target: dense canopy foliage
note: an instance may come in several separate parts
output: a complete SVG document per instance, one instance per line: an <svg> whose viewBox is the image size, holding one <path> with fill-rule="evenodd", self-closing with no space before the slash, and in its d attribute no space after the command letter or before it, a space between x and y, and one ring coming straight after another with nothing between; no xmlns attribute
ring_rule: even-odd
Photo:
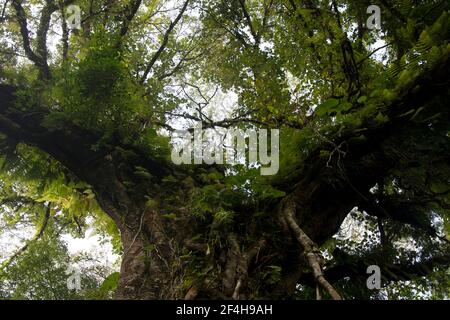
<svg viewBox="0 0 450 320"><path fill-rule="evenodd" d="M450 171L450 115L449 111L450 65L450 2L442 0L2 0L0 4L0 234L12 230L29 235L18 250L0 260L0 298L39 299L106 298L137 299L262 299L315 299L424 298L443 299L449 297ZM275 176L261 176L257 165L176 165L171 161L172 133L198 124L220 133L227 129L280 129L279 171ZM120 277L110 269L90 266L83 274L83 292L73 292L66 287L66 270L72 262L61 235L80 236L91 227L113 244L114 251L122 255ZM366 284L370 264L381 269L381 289L370 290ZM380 26L368 27L374 13L367 9L374 4L380 8ZM80 26L73 25L76 9L80 8Z"/></svg>

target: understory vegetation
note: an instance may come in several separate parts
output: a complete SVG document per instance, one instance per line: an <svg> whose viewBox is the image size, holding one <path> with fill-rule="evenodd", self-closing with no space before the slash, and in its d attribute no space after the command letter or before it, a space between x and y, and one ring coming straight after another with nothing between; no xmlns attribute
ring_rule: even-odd
<svg viewBox="0 0 450 320"><path fill-rule="evenodd" d="M449 234L450 230L450 2L434 0L196 0L2 0L0 10L0 245L10 249L0 259L0 299L449 299L450 282ZM276 175L261 176L259 162L251 165L208 164L176 165L171 161L172 135L181 129L191 130L197 123L207 130L239 129L243 130L276 129L280 132L279 169ZM64 237L81 238L91 229L121 257L120 273L94 252L73 256ZM382 287L372 290L367 284L369 266L379 266ZM74 264L81 270L81 287L78 291L67 285ZM371 29L369 5L380 8L380 25ZM79 26L73 13L80 9Z"/></svg>

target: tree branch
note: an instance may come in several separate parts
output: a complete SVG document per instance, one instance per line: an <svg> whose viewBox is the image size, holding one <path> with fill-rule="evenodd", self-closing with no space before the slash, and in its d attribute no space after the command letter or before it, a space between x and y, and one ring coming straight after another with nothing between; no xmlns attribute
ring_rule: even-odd
<svg viewBox="0 0 450 320"><path fill-rule="evenodd" d="M164 35L163 40L159 48L152 57L145 70L140 82L143 84L146 80L148 75L156 62L159 58L162 53L165 49L168 43L170 34L171 34L173 30L180 20L186 10L190 0L186 0L184 3L182 8L177 16L174 21L171 22L168 29L166 31Z"/></svg>
<svg viewBox="0 0 450 320"><path fill-rule="evenodd" d="M46 209L44 220L41 226L37 231L33 238L27 241L26 244L19 249L14 253L6 260L3 262L0 268L0 272L4 271L4 270L12 264L16 258L26 251L31 243L40 239L42 236L48 224L48 223L50 216L50 204Z"/></svg>
<svg viewBox="0 0 450 320"><path fill-rule="evenodd" d="M308 263L312 270L314 275L315 281L323 287L330 295L334 300L342 300L341 296L325 278L321 265L323 264L322 258L320 254L320 251L317 246L299 226L295 220L295 202L288 200L285 201L283 210L284 212L284 217L287 223L294 235L297 240L303 249L303 253Z"/></svg>
<svg viewBox="0 0 450 320"><path fill-rule="evenodd" d="M405 263L399 263L395 264L383 263L379 261L373 262L371 258L366 258L355 261L346 262L330 267L324 271L326 277L332 284L344 278L349 277L354 280L360 278L366 280L367 276L367 269L369 265L376 264L380 267L382 279L387 282L410 281L427 275L433 272L436 267L448 267L450 263L450 259L449 255L440 255L411 264ZM298 282L312 287L314 286L314 279L308 274L303 274ZM347 254L344 253L344 260L348 260L346 258ZM347 258L352 259L349 255Z"/></svg>
<svg viewBox="0 0 450 320"><path fill-rule="evenodd" d="M254 45L257 46L258 46L260 39L259 35L258 34L255 30L250 16L248 12L245 4L245 0L239 0L244 16L247 22L247 24L253 37L255 42Z"/></svg>
<svg viewBox="0 0 450 320"><path fill-rule="evenodd" d="M68 44L69 38L69 32L67 24L65 10L64 5L62 0L60 0L59 6L60 4L61 18L62 38L62 40L61 38L63 48L62 57L64 63L67 59L69 47L69 42Z"/></svg>
<svg viewBox="0 0 450 320"><path fill-rule="evenodd" d="M40 77L44 79L50 78L50 75L46 61L43 60L41 56L38 55L32 50L31 45L28 28L26 14L24 9L21 4L23 2L19 0L13 0L12 3L16 13L16 17L20 27L20 31L22 38L23 48L28 59L32 61L40 71Z"/></svg>
<svg viewBox="0 0 450 320"><path fill-rule="evenodd" d="M48 57L47 40L47 35L50 25L51 16L57 9L58 11L58 6L51 0L46 0L46 3L41 12L40 22L38 28L36 36L36 52L41 58L43 60L44 66L47 69L44 71L50 75L50 71L48 69L47 61Z"/></svg>
<svg viewBox="0 0 450 320"><path fill-rule="evenodd" d="M20 27L20 31L22 38L23 47L27 58L33 62L39 70L39 78L43 80L47 80L51 78L51 75L47 60L48 56L47 43L47 34L49 29L51 16L59 7L51 0L47 0L43 8L42 8L40 20L36 36L36 49L34 52L31 46L31 42L28 29L26 13L22 5L22 0L13 0L12 4L16 13L16 17Z"/></svg>
<svg viewBox="0 0 450 320"><path fill-rule="evenodd" d="M132 0L130 4L127 6L126 11L128 11L123 22L119 33L121 38L125 36L128 32L129 28L131 22L135 16L142 2L142 0Z"/></svg>
<svg viewBox="0 0 450 320"><path fill-rule="evenodd" d="M0 22L2 22L6 20L6 10L9 0L6 0L4 4L3 5L2 13L1 14L0 18Z"/></svg>

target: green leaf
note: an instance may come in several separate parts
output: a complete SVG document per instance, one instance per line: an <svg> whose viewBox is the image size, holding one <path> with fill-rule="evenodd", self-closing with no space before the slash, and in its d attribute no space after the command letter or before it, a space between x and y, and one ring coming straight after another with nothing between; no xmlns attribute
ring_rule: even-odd
<svg viewBox="0 0 450 320"><path fill-rule="evenodd" d="M116 289L120 277L120 273L119 272L115 272L106 277L106 278L101 285L100 288L101 291L112 291Z"/></svg>
<svg viewBox="0 0 450 320"><path fill-rule="evenodd" d="M450 185L439 181L433 181L430 186L430 189L433 193L438 194L442 194L447 192L450 191Z"/></svg>
<svg viewBox="0 0 450 320"><path fill-rule="evenodd" d="M389 121L389 118L380 112L379 112L376 117L377 118L375 118L377 122L381 123L385 123Z"/></svg>
<svg viewBox="0 0 450 320"><path fill-rule="evenodd" d="M330 113L334 111L339 104L339 100L333 98L328 100L327 100L321 104L315 109L315 113L319 116L322 116Z"/></svg>
<svg viewBox="0 0 450 320"><path fill-rule="evenodd" d="M359 104L360 102L361 104L367 101L367 96L362 96L357 100Z"/></svg>
<svg viewBox="0 0 450 320"><path fill-rule="evenodd" d="M6 155L0 155L0 170L3 169L4 166L6 162Z"/></svg>
<svg viewBox="0 0 450 320"><path fill-rule="evenodd" d="M261 197L261 199L265 199L272 198L272 199L281 198L285 196L286 194L284 191L278 190L274 188L270 187L267 187L269 188L263 190Z"/></svg>

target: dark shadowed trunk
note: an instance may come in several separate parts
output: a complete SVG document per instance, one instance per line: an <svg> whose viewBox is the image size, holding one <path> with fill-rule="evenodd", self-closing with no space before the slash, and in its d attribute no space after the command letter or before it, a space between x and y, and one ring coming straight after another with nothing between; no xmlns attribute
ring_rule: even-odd
<svg viewBox="0 0 450 320"><path fill-rule="evenodd" d="M386 213L371 200L369 191L386 171L396 165L396 158L388 157L385 148L386 142L404 133L402 128L411 124L398 116L414 107L425 106L431 109L443 82L448 84L448 58L445 57L436 68L418 77L414 85L405 89L392 104L390 121L382 126L372 124L369 120L361 125L365 133L365 141L351 140L355 130L340 133L332 146L327 145L313 152L302 166L302 170L286 178L276 187L286 192L286 197L266 206L264 218L255 218L254 208L240 207L241 213L234 223L218 233L217 240L208 241L207 231L211 233L211 222L200 219L186 206L192 186L201 187L203 183L198 173L221 169L200 166L193 168L178 167L164 160L154 159L143 151L124 145L112 145L95 152L91 147L98 138L70 123L63 129L51 131L42 126L45 108L28 116L14 106L16 88L0 85L0 130L7 135L8 148L12 151L17 143L22 142L39 147L64 165L77 178L88 183L94 191L101 207L115 222L121 234L124 251L117 294L118 299L201 298L250 299L260 297L272 298L292 296L301 277L312 270L317 284L334 298L333 289L322 272L322 262L317 248L334 235L349 212L356 206L364 208L374 215L382 216ZM270 279L265 271L267 266L280 266L281 270L277 280ZM134 174L137 167L145 168L151 176L145 179ZM328 150L332 154L342 153L342 157L321 157L321 150ZM335 149L345 141L345 150ZM176 181L166 181L168 176L174 177ZM186 177L192 177L192 182L186 183Z"/></svg>

